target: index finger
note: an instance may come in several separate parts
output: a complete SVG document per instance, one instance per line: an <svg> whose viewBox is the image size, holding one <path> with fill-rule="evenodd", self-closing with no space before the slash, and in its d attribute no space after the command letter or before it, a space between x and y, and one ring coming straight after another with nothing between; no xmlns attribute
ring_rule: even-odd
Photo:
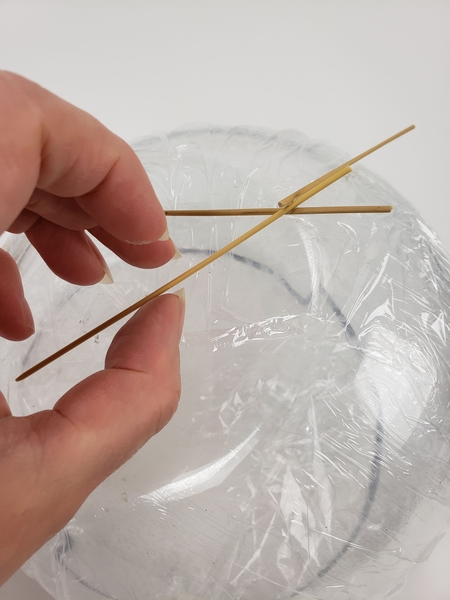
<svg viewBox="0 0 450 600"><path fill-rule="evenodd" d="M98 225L120 240L135 243L149 243L159 240L167 230L166 218L144 169L134 152L127 144L93 117L26 79L10 73L0 72L0 232L6 230L14 221L26 205L36 187L63 198L74 198Z"/></svg>

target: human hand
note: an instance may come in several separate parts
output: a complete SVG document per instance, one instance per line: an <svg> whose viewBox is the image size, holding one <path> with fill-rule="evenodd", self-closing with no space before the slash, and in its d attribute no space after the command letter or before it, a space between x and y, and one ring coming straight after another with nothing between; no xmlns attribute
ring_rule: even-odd
<svg viewBox="0 0 450 600"><path fill-rule="evenodd" d="M0 391L0 586L43 544L63 527L93 490L167 423L176 409L180 388L178 346L184 314L184 301L176 295L164 295L144 306L116 335L106 356L105 369L80 382L60 399L53 409L24 417L13 417L5 398ZM51 269L62 278L79 285L93 284L109 277L109 271L100 253L86 234L86 229L127 262L140 267L157 267L172 258L176 250L167 233L165 216L143 168L131 148L92 117L21 77L0 71L0 231L24 232ZM25 340L34 330L32 315L24 295L19 272L12 258L0 249L0 335L11 340Z"/></svg>

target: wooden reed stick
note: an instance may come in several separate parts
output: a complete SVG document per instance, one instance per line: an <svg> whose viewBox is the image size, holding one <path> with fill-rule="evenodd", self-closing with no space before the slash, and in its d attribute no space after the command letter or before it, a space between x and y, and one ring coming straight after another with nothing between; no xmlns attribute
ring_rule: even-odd
<svg viewBox="0 0 450 600"><path fill-rule="evenodd" d="M287 206L298 194L307 192L311 187L322 181L322 177L327 178L331 174L342 168L342 166L346 165L350 166L398 138L404 135L415 128L415 125L411 125L362 153L351 159L345 163L309 184L279 202L277 206L282 207Z"/></svg>
<svg viewBox="0 0 450 600"><path fill-rule="evenodd" d="M275 208L252 208L247 209L227 209L167 210L165 212L166 216L181 216L192 217L215 216L263 216L275 214L279 209ZM319 214L338 214L361 213L388 213L392 211L392 206L377 205L371 206L335 206L303 207L292 210L288 214L292 215Z"/></svg>
<svg viewBox="0 0 450 600"><path fill-rule="evenodd" d="M104 322L35 365L17 377L15 381L21 381L33 374L120 320L132 313L151 300L173 288L192 275L196 273L231 250L280 218L314 195L349 173L352 168L348 165L344 165L341 169L335 170L326 178L322 177L320 182L313 186L306 192L292 199L288 206L278 209L275 213L228 244L199 263L148 295Z"/></svg>

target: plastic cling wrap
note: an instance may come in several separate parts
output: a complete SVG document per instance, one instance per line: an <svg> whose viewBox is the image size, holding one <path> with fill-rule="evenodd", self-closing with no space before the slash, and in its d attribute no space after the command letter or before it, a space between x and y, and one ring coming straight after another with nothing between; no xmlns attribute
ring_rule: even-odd
<svg viewBox="0 0 450 600"><path fill-rule="evenodd" d="M169 425L91 495L71 522L29 561L25 569L59 600L208 600L349 599L382 598L394 589L413 561L424 560L446 529L449 499L449 261L439 242L413 209L390 186L359 164L352 173L307 202L316 205L394 204L391 214L362 214L286 216L186 282L186 321L181 346L183 391L179 409ZM106 252L116 284L79 289L54 278L22 238L7 237L3 244L18 259L37 324L37 335L22 344L1 343L2 384L16 415L51 407L59 396L80 379L101 368L113 331L107 331L20 384L11 384L13 376L194 264L258 222L257 217L171 218L168 228L183 257L156 271L139 271ZM144 138L135 147L165 208L274 207L280 199L349 158L294 131L274 132L258 129L206 128L177 130L166 136Z"/></svg>

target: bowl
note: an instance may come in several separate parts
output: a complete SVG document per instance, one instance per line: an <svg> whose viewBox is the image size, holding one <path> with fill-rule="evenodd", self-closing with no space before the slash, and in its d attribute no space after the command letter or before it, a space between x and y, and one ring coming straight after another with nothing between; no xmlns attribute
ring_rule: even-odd
<svg viewBox="0 0 450 600"><path fill-rule="evenodd" d="M339 214L286 216L186 281L186 318L181 347L183 389L179 409L168 426L93 492L69 524L27 563L25 570L59 600L140 599L274 600L291 598L344 599L380 598L394 590L413 562L425 559L447 527L449 496L449 350L450 262L441 244L413 208L387 183L358 163L352 173L308 201L308 205L394 205L390 214ZM262 219L258 217L179 217L169 217L169 230L183 257L153 272L129 267L104 248L116 284L80 288L55 279L23 237L7 236L2 245L17 259L37 324L37 335L22 344L0 343L1 384L16 415L52 407L59 396L81 379L102 367L105 353L118 324L20 384L10 385L8 373L17 374L228 243ZM280 199L350 158L344 153L295 131L205 126L181 128L165 135L144 137L134 145L165 209L275 207Z"/></svg>

